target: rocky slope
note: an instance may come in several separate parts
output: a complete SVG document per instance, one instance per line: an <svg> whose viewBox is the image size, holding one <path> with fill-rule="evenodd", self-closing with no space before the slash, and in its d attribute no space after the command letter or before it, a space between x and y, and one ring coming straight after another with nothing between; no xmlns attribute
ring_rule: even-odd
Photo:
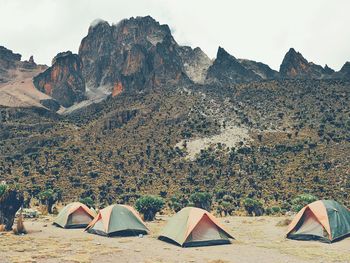
<svg viewBox="0 0 350 263"><path fill-rule="evenodd" d="M65 107L72 106L74 103L82 101L85 97L85 82L82 76L82 63L78 55L72 53L71 51L59 53L52 61L52 66L37 76L33 80L34 84L37 89L52 97Z"/></svg>
<svg viewBox="0 0 350 263"><path fill-rule="evenodd" d="M4 47L0 47L0 107L28 108L33 107L43 108L52 111L57 111L60 107L59 103L47 95L36 89L33 84L32 78L47 68L45 65L37 65L34 61L33 57L31 56L28 61L21 61L21 55L13 53L12 51Z"/></svg>
<svg viewBox="0 0 350 263"><path fill-rule="evenodd" d="M340 70L341 71L336 72L333 74L334 78L341 79L343 79L350 80L350 62L346 62Z"/></svg>
<svg viewBox="0 0 350 263"><path fill-rule="evenodd" d="M208 69L212 64L212 62L210 58L198 47L194 49L188 46L180 46L179 49L179 53L182 60L183 66L184 64L184 69L187 75L192 81L196 83L203 84L205 81Z"/></svg>
<svg viewBox="0 0 350 263"><path fill-rule="evenodd" d="M239 59L239 62L246 68L252 71L262 79L264 80L268 80L279 79L280 77L278 72L272 69L267 65L263 63L245 59Z"/></svg>
<svg viewBox="0 0 350 263"><path fill-rule="evenodd" d="M225 84L225 85L230 84L246 82L254 81L258 81L262 79L260 76L253 71L245 67L233 56L226 52L223 48L219 47L216 58L213 63L209 68L207 74L207 81L216 83Z"/></svg>
<svg viewBox="0 0 350 263"><path fill-rule="evenodd" d="M65 201L76 200L80 197L90 196L100 206L117 202L131 203L142 194L158 194L170 201L175 199L183 205L192 193L202 191L211 193L215 206L219 209L223 196L227 195L234 210L239 209L246 197L257 198L267 207L278 206L285 211L289 209L294 195L308 192L322 198L334 198L349 205L350 182L348 174L350 163L349 80L349 62L338 72L310 63L294 50L290 50L284 59L279 73L259 62L237 59L220 47L213 63L199 48L182 47L175 42L168 26L160 24L150 17L125 19L115 26L101 20L92 24L87 35L81 43L79 54L61 53L54 59L51 67L35 78L36 85L48 94L35 90L31 81L35 67L33 59L22 63L17 55L4 50L2 68L8 75L0 75L8 83L0 84L0 101L5 96L1 85L6 85L6 92L17 89L25 78L21 94L29 91L28 84L38 93L32 99L38 103L36 107L12 106L9 98L7 107L0 107L0 179L23 185L29 199L45 189L52 189ZM64 105L72 105L65 115L55 114L60 104L47 94L51 95ZM97 94L108 94L104 99L91 103L82 100L84 95L90 98Z"/></svg>

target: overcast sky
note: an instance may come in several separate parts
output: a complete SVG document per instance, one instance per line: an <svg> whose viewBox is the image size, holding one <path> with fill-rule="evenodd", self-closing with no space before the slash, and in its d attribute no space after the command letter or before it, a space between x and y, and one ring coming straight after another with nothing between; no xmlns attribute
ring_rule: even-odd
<svg viewBox="0 0 350 263"><path fill-rule="evenodd" d="M25 60L32 54L36 62L50 64L53 57L59 52L69 50L77 52L82 38L86 35L90 23L98 17L114 24L125 17L150 15L160 22L169 25L177 42L183 45L200 46L211 58L215 57L218 46L222 46L235 57L251 59L269 64L273 69L278 69L285 53L292 47L301 52L307 60L323 65L327 64L338 71L346 61L350 61L350 0L244 0L238 1L230 0L76 0L0 0L0 44L22 55Z"/></svg>

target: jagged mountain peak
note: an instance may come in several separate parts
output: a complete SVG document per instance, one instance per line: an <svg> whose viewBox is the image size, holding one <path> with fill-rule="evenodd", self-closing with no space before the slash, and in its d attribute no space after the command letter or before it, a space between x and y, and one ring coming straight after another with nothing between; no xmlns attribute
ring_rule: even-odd
<svg viewBox="0 0 350 263"><path fill-rule="evenodd" d="M223 48L219 47L217 52L217 56L212 65L209 67L207 75L207 81L212 82L220 83L225 85L229 85L235 83L247 82L252 81L256 81L262 78L256 74L251 70L243 66L235 57L230 54Z"/></svg>
<svg viewBox="0 0 350 263"><path fill-rule="evenodd" d="M324 70L325 74L329 74L330 75L334 73L335 71L326 64L324 68Z"/></svg>
<svg viewBox="0 0 350 263"><path fill-rule="evenodd" d="M290 48L284 57L284 58L280 67L280 73L281 77L285 78L296 79L317 79L330 78L333 72L328 66L324 68L321 66L309 61L303 57L301 53L296 51L294 48Z"/></svg>
<svg viewBox="0 0 350 263"><path fill-rule="evenodd" d="M350 72L350 62L346 62L342 67L340 71L345 71L343 72L347 71L345 72Z"/></svg>
<svg viewBox="0 0 350 263"><path fill-rule="evenodd" d="M52 62L52 66L45 71L34 77L33 82L36 88L42 92L56 99L59 103L65 107L70 107L75 103L81 101L85 98L85 82L82 76L82 62L80 58L77 54L74 54L70 51L69 51L59 53L53 58Z"/></svg>
<svg viewBox="0 0 350 263"><path fill-rule="evenodd" d="M83 38L79 50L79 54L83 63L83 75L86 81L88 89L92 91L102 88L117 95L121 92L114 92L115 88L121 91L128 90L139 90L143 89L147 86L157 86L169 81L175 83L181 80L184 72L181 58L178 51L178 46L171 34L169 27L166 25L162 25L150 16L145 17L133 17L122 20L118 23L112 25L102 22L90 29L88 35Z"/></svg>
<svg viewBox="0 0 350 263"><path fill-rule="evenodd" d="M6 48L7 47L1 46L0 47L0 60L13 61L20 61L22 56L19 54L15 53L11 50Z"/></svg>
<svg viewBox="0 0 350 263"><path fill-rule="evenodd" d="M236 59L233 55L229 54L225 49L220 46L219 45L216 57L216 60L227 59L227 58L229 59L231 58Z"/></svg>

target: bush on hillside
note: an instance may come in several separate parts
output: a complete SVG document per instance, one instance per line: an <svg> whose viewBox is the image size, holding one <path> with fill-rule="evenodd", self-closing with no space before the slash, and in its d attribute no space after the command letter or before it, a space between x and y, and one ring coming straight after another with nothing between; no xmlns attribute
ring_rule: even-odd
<svg viewBox="0 0 350 263"><path fill-rule="evenodd" d="M9 232L12 228L14 222L15 216L15 215L18 210L23 204L24 200L23 193L18 187L17 185L11 185L1 184L0 187L0 225L4 225L4 230Z"/></svg>
<svg viewBox="0 0 350 263"><path fill-rule="evenodd" d="M292 211L297 212L298 212L305 206L313 202L318 200L318 198L317 197L310 194L302 194L300 195L299 195L295 198L292 201Z"/></svg>
<svg viewBox="0 0 350 263"><path fill-rule="evenodd" d="M282 213L282 209L278 206L272 206L274 207L270 207L265 209L265 213L268 215L278 215Z"/></svg>
<svg viewBox="0 0 350 263"><path fill-rule="evenodd" d="M59 200L61 195L60 192L61 191L55 191L51 189L46 189L48 190L41 191L38 195L38 197L41 203L47 206L47 211L48 213L52 213L52 206L53 206L55 202Z"/></svg>
<svg viewBox="0 0 350 263"><path fill-rule="evenodd" d="M191 195L190 198L191 205L192 205L195 207L201 208L206 210L209 211L211 207L212 202L212 198L211 194L202 192L198 192Z"/></svg>
<svg viewBox="0 0 350 263"><path fill-rule="evenodd" d="M186 207L188 203L187 199L183 196L182 196L175 195L170 198L169 207L171 209L175 212L177 212L181 210L182 208Z"/></svg>
<svg viewBox="0 0 350 263"><path fill-rule="evenodd" d="M219 200L218 201L217 212L220 216L225 215L223 216L231 215L235 209L235 205L233 197L229 195L225 195Z"/></svg>
<svg viewBox="0 0 350 263"><path fill-rule="evenodd" d="M80 198L79 202L83 203L84 204L90 208L95 206L94 203L93 199L90 197L86 197L84 198Z"/></svg>
<svg viewBox="0 0 350 263"><path fill-rule="evenodd" d="M161 211L164 205L164 201L163 198L156 196L149 195L145 195L137 199L135 205L136 210L142 214L145 221L153 221L157 212Z"/></svg>
<svg viewBox="0 0 350 263"><path fill-rule="evenodd" d="M261 202L255 199L251 198L245 198L243 202L244 207L248 214L248 215L252 216L254 214L255 216L259 216L263 215L264 211L263 206Z"/></svg>
<svg viewBox="0 0 350 263"><path fill-rule="evenodd" d="M5 193L8 188L9 187L5 184L0 184L0 197Z"/></svg>

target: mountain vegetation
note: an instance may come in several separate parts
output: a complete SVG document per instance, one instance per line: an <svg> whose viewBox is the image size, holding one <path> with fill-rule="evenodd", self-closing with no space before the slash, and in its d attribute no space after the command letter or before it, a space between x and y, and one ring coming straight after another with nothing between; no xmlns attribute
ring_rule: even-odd
<svg viewBox="0 0 350 263"><path fill-rule="evenodd" d="M127 20L112 26L104 21L90 27L88 34L83 40L78 54L62 53L48 69L34 78L34 85L47 96L52 96L47 102L49 106L13 107L2 105L0 109L0 180L23 186L27 205L32 197L52 207L53 202L86 200L98 207L114 203L134 204L142 195L157 195L165 200L169 208L176 211L189 204L215 209L221 215L245 210L250 214L285 212L292 209L294 197L304 194L337 200L350 206L350 180L349 176L350 158L350 92L349 67L345 66L338 72L311 64L293 49L288 52L278 72L259 62L237 59L219 47L217 59L211 62L201 50L178 45L171 35L169 27L147 17Z"/></svg>

